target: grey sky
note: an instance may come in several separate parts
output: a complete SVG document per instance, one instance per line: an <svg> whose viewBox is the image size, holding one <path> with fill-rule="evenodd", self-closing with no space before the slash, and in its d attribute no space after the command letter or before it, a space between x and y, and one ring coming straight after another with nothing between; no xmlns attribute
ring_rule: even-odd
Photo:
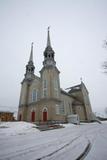
<svg viewBox="0 0 107 160"><path fill-rule="evenodd" d="M107 0L0 0L0 65L1 69L0 78L0 105L7 106L13 106L17 107L19 102L20 88L21 87L20 83L24 76L25 70L25 66L28 62L30 51L30 47L32 40L34 43L34 54L35 72L38 76L40 70L42 66L43 56L43 52L45 48L46 44L47 32L46 30L48 26L51 26L51 43L53 48L55 52L55 59L57 63L57 66L61 72L60 77L61 87L65 89L66 88L74 85L80 83L80 77L82 77L83 81L88 89L90 94L90 98L93 110L97 112L103 112L105 107L107 107L107 76L102 73L101 65L104 60L107 59L107 49L103 49L103 40L107 38Z"/></svg>

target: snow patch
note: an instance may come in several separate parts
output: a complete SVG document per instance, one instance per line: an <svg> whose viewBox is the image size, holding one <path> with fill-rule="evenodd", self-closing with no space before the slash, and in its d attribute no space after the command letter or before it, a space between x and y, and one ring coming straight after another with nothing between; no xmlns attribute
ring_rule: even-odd
<svg viewBox="0 0 107 160"><path fill-rule="evenodd" d="M21 121L22 122L0 122L0 135L11 136L9 135L13 136L11 135L16 135L19 134L17 135L24 134L25 134L29 132L40 132L38 131L40 130L36 129L36 125L34 124Z"/></svg>
<svg viewBox="0 0 107 160"><path fill-rule="evenodd" d="M60 124L66 128L73 127L77 126L77 125L70 123L66 123L68 124Z"/></svg>

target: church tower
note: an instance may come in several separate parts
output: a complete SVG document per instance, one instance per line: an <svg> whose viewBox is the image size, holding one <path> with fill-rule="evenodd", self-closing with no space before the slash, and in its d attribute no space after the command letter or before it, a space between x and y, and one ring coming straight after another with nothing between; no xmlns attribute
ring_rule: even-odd
<svg viewBox="0 0 107 160"><path fill-rule="evenodd" d="M24 76L25 76L22 82L21 83L21 90L19 104L18 119L21 120L26 120L27 118L27 108L29 96L29 89L32 83L32 82L35 78L34 72L35 68L33 62L33 42L31 45L31 50L29 60L27 65L26 66L26 71Z"/></svg>
<svg viewBox="0 0 107 160"><path fill-rule="evenodd" d="M47 120L51 121L53 120L57 120L58 118L56 114L56 106L60 106L61 100L61 93L60 86L59 73L60 73L56 66L56 63L54 57L55 57L55 53L53 49L52 49L50 37L50 31L48 26L47 35L47 44L44 52L44 56L43 67L40 72L41 78L41 99L43 100L43 104L44 110L46 106L47 114ZM45 121L44 115L42 120Z"/></svg>
<svg viewBox="0 0 107 160"><path fill-rule="evenodd" d="M44 56L43 67L41 71L39 72L41 73L42 87L43 94L42 95L43 98L49 98L60 99L60 88L59 73L60 73L56 66L56 63L54 59L55 55L55 53L53 49L52 48L50 38L50 33L49 28L48 26L47 39L47 44L44 52Z"/></svg>

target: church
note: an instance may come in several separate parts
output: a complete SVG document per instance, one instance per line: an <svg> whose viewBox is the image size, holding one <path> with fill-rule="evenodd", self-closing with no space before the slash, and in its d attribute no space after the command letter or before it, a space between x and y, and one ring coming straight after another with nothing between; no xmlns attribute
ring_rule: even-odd
<svg viewBox="0 0 107 160"><path fill-rule="evenodd" d="M55 53L51 45L49 28L48 26L47 37L47 42L46 47L44 51L44 57L43 66L41 70L40 69L40 74L39 78L38 76L34 74L35 67L33 61L33 44L32 42L30 57L27 65L26 66L26 70L23 81L21 83L21 88L19 104L18 111L18 120L21 121L33 122L37 123L42 122L56 122L60 123L67 122L70 115L78 115L80 121L85 121L90 122L92 119L92 110L89 98L89 94L87 89L84 83L81 80L81 83L75 86L69 87L67 91L61 89L60 84L60 72L57 67L56 64L55 57Z"/></svg>

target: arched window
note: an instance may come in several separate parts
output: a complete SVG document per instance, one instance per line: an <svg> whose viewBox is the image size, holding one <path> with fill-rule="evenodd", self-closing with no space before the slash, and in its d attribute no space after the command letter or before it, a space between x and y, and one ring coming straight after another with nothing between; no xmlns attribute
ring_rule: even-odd
<svg viewBox="0 0 107 160"><path fill-rule="evenodd" d="M55 96L58 97L58 80L56 79L54 79L54 88Z"/></svg>
<svg viewBox="0 0 107 160"><path fill-rule="evenodd" d="M48 110L45 106L45 109L44 107L42 112L43 116L43 121L46 122L47 120L47 115L48 117L47 113L48 115Z"/></svg>
<svg viewBox="0 0 107 160"><path fill-rule="evenodd" d="M65 108L64 107L65 101L61 101L63 102L60 104L60 114L65 114Z"/></svg>
<svg viewBox="0 0 107 160"><path fill-rule="evenodd" d="M57 103L56 106L56 114L60 114L60 107Z"/></svg>
<svg viewBox="0 0 107 160"><path fill-rule="evenodd" d="M32 94L32 102L36 102L37 100L37 90L35 89L33 89Z"/></svg>
<svg viewBox="0 0 107 160"><path fill-rule="evenodd" d="M45 80L47 79L43 80L43 97L47 97L47 80Z"/></svg>
<svg viewBox="0 0 107 160"><path fill-rule="evenodd" d="M46 78L43 82L43 88L46 89L47 87L47 82Z"/></svg>

